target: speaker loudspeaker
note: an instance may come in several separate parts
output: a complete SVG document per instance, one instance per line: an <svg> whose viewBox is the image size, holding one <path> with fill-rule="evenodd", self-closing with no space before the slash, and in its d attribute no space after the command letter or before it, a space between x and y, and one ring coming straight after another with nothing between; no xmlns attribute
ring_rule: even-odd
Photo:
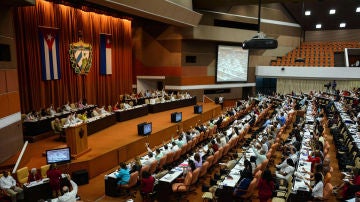
<svg viewBox="0 0 360 202"><path fill-rule="evenodd" d="M74 171L72 174L72 180L78 185L82 185L87 184L89 183L89 179L88 172L87 170L77 170L79 171Z"/></svg>

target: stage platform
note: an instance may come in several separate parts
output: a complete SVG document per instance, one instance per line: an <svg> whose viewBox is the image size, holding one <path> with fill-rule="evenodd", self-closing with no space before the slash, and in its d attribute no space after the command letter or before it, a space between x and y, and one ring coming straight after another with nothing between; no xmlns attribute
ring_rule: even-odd
<svg viewBox="0 0 360 202"><path fill-rule="evenodd" d="M211 119L217 116L221 113L221 106L213 103L197 103L203 105L203 114L194 114L193 106L185 107L148 115L127 121L117 123L88 137L88 145L91 151L72 161L71 163L58 166L62 171L68 173L84 169L88 171L90 179L112 168L118 166L120 162L126 161L133 158L138 155L146 152L145 143L149 142L151 147L162 144L163 141L169 141L172 136L176 137L179 131L183 129L185 131L193 127L198 123L202 123ZM46 164L46 160L42 153L48 149L53 149L62 145L66 146L65 144L54 140L58 137L53 136L33 143L30 143L18 168L26 166L30 169L37 168ZM144 137L137 134L137 125L143 122L152 122L152 134ZM170 116L172 112L182 112L182 122L176 123L171 123ZM6 166L7 161L0 165L0 167Z"/></svg>

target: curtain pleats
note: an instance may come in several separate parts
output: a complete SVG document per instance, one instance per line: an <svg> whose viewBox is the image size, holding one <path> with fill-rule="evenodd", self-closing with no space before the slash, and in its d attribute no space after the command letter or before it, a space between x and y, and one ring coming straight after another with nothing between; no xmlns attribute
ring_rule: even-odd
<svg viewBox="0 0 360 202"><path fill-rule="evenodd" d="M332 80L317 80L295 79L279 79L278 77L277 82L277 93L285 94L293 92L296 93L308 93L311 91L316 92L314 91L319 91L326 92L326 87L324 87L324 84L328 84L327 83ZM341 80L341 81L337 80L337 85L336 89L345 90L353 90L353 88L360 86L360 81L350 80L349 81L345 80Z"/></svg>

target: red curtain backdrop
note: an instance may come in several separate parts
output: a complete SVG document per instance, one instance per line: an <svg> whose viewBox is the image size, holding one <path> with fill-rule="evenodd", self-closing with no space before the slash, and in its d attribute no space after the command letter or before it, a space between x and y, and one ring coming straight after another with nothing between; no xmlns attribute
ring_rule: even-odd
<svg viewBox="0 0 360 202"><path fill-rule="evenodd" d="M16 8L14 17L16 36L18 69L19 79L19 87L22 113L25 113L31 110L38 110L52 104L56 107L63 105L68 101L71 103L76 102L83 98L87 99L88 103L102 105L112 105L117 101L120 94L129 93L132 91L132 52L131 21L125 19L121 19L92 12L87 12L71 7L41 0L36 0L36 6ZM42 75L39 36L39 26L52 27L59 28L59 38L60 62L61 80L42 81ZM79 40L79 31L81 31L83 41L92 45L93 54L91 71L85 76L77 75L71 66L69 52L69 44ZM99 53L100 33L112 34L112 75L100 75L100 64Z"/></svg>

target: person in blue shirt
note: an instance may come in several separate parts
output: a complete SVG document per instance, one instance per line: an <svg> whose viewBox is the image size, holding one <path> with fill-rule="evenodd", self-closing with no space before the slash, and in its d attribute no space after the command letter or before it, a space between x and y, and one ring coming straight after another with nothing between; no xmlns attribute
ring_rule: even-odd
<svg viewBox="0 0 360 202"><path fill-rule="evenodd" d="M120 169L115 173L116 179L117 177L117 182L118 188L121 188L121 186L129 183L130 177L130 172L127 167L127 165L123 162L121 163L120 164Z"/></svg>
<svg viewBox="0 0 360 202"><path fill-rule="evenodd" d="M270 117L267 117L265 122L262 127L263 128L265 128L272 124Z"/></svg>
<svg viewBox="0 0 360 202"><path fill-rule="evenodd" d="M236 198L240 198L241 196L245 194L253 178L251 172L244 172L240 175L245 175L240 177L243 177L236 187L233 192L233 196Z"/></svg>
<svg viewBox="0 0 360 202"><path fill-rule="evenodd" d="M286 119L283 112L282 113L281 111L280 116L278 119L281 126L282 126L286 123Z"/></svg>

